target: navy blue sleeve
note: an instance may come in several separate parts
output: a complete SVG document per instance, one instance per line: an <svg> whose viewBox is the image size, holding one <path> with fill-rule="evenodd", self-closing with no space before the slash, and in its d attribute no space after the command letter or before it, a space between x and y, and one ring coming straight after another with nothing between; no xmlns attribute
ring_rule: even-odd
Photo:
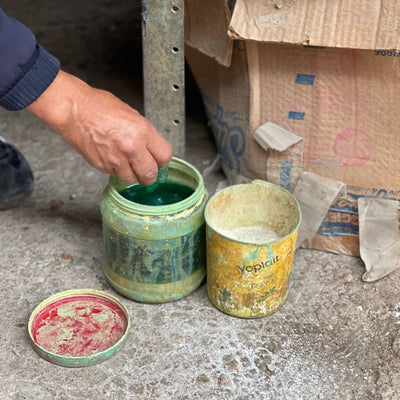
<svg viewBox="0 0 400 400"><path fill-rule="evenodd" d="M46 51L42 46L38 45L32 32L20 22L15 19L10 17L0 8L0 106L10 110L19 110L27 107L39 97L47 88L52 82L56 76L60 68L60 63L58 59Z"/></svg>

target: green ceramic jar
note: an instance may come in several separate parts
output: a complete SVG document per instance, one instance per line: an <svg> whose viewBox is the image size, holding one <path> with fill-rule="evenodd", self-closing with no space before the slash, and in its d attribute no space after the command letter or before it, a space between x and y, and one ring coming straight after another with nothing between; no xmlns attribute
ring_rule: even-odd
<svg viewBox="0 0 400 400"><path fill-rule="evenodd" d="M130 186L116 177L111 177L101 199L101 210L103 222L103 242L104 246L102 263L103 271L108 281L115 290L127 297L142 302L158 303L177 300L194 291L202 282L206 273L205 226L204 211L208 196L201 174L191 164L174 157L169 164L167 182L192 188L194 192L188 197L173 204L157 206L142 205L126 199L119 193Z"/></svg>

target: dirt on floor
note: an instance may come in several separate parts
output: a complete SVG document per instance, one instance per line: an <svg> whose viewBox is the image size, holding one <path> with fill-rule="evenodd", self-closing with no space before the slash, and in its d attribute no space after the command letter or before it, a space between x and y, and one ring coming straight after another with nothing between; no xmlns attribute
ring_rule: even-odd
<svg viewBox="0 0 400 400"><path fill-rule="evenodd" d="M35 191L22 207L0 212L0 239L1 293L0 340L1 376L0 399L46 399L57 400L98 399L184 399L359 400L400 400L400 271L395 271L380 281L367 284L360 279L366 268L359 258L302 249L295 251L288 298L284 306L272 316L256 319L242 319L224 314L213 306L208 298L205 282L193 293L176 302L157 304L140 303L121 296L107 282L101 269L102 247L102 221L98 202L109 178L91 167L55 133L27 111L11 113L0 109L0 134L20 149L29 161L35 174ZM80 77L92 85L111 91L143 113L141 54L140 2L129 1L93 0L88 2L51 0L3 0L1 6L6 12L22 21L34 31L40 43L60 59L63 69ZM49 363L33 351L27 329L30 314L41 301L58 292L76 288L90 288L104 291L119 298L127 308L131 318L131 327L125 347L112 358L100 364L84 368L66 368ZM215 160L216 152L198 92L188 70L187 81L187 106L186 159L202 172ZM219 170L207 176L206 185L211 195L223 176Z"/></svg>

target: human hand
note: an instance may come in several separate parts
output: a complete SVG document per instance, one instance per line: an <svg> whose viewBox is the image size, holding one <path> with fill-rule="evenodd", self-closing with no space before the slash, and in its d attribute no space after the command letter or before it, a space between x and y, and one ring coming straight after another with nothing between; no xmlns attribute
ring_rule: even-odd
<svg viewBox="0 0 400 400"><path fill-rule="evenodd" d="M67 143L83 156L90 165L107 174L116 175L125 182L131 183L137 180L144 185L149 185L155 182L159 168L165 167L169 162L172 156L172 148L168 141L160 134L156 130L148 120L135 110L109 92L91 87L76 77L61 71L45 92L34 102L27 109L46 122L49 126L63 137Z"/></svg>

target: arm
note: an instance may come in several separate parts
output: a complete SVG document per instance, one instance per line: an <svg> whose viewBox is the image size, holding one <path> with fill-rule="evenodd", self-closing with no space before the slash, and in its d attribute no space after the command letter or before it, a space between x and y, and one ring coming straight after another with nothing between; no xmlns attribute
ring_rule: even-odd
<svg viewBox="0 0 400 400"><path fill-rule="evenodd" d="M42 47L37 45L35 37L29 29L21 23L5 14L0 7L0 105L9 110L21 110L34 101L50 84L54 79L57 74L60 67L59 60L50 54Z"/></svg>
<svg viewBox="0 0 400 400"><path fill-rule="evenodd" d="M27 108L44 121L61 136L94 167L105 173L119 176L123 181L132 182L138 179L143 184L147 185L152 184L156 180L158 169L165 166L169 163L172 153L172 149L170 145L155 129L146 118L142 116L135 110L108 92L91 87L76 77L61 71L45 92Z"/></svg>
<svg viewBox="0 0 400 400"><path fill-rule="evenodd" d="M130 183L137 179L143 184L148 185L156 181L157 169L167 165L172 155L172 147L155 129L150 122L136 111L108 92L91 87L76 77L61 71L59 61L36 43L35 37L29 29L16 20L6 15L0 8L0 105L9 110L18 110L26 108L45 122L61 136L94 167L105 173L119 176L123 180Z"/></svg>

